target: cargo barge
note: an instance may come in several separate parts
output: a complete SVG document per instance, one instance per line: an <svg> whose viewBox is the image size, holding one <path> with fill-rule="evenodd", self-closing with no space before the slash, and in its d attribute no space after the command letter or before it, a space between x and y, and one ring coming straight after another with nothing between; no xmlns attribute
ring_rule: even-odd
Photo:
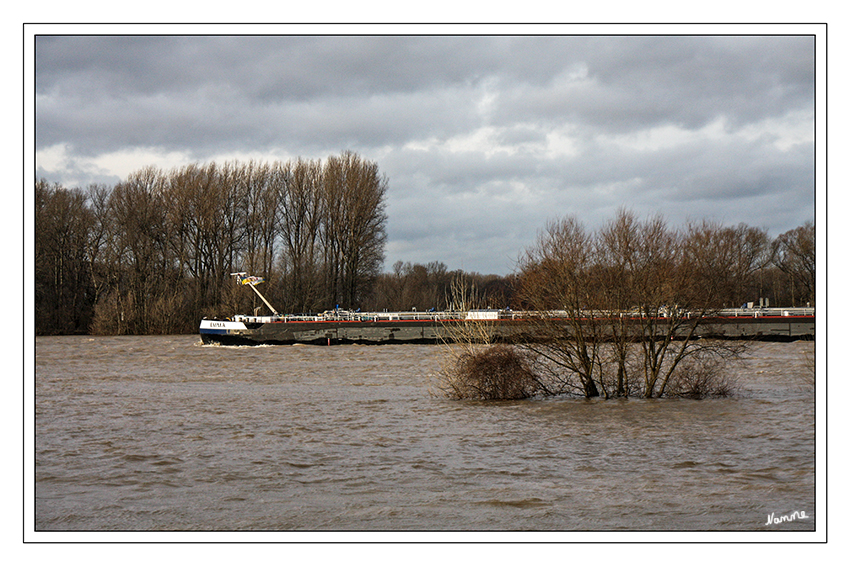
<svg viewBox="0 0 850 566"><path fill-rule="evenodd" d="M491 341L522 341L532 339L541 317L538 313L508 310L473 310L461 312L354 312L337 309L314 315L280 315L255 287L263 279L236 272L238 283L250 286L272 312L270 316L237 315L227 319L203 319L198 330L204 344L238 345L334 344L378 344L421 343L430 344L453 341L458 329L473 328L485 332ZM760 308L723 309L699 321L696 334L702 338L712 338L787 341L813 338L815 333L815 317L813 308ZM548 321L566 320L567 313L545 313ZM626 317L639 323L640 317L632 313L616 313L617 317Z"/></svg>

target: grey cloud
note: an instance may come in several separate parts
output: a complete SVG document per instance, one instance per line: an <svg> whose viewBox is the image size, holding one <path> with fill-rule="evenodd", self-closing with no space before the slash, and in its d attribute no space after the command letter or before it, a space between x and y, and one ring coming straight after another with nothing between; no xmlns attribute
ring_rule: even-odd
<svg viewBox="0 0 850 566"><path fill-rule="evenodd" d="M810 36L717 36L505 36L491 37L449 36L267 36L259 37L122 36L38 37L36 44L36 149L63 144L70 149L65 163L52 172L37 164L49 180L73 179L79 184L116 177L91 165L91 157L134 148L183 154L202 162L214 156L274 152L315 158L349 149L375 160L390 179L388 260L463 262L467 269L507 272L513 258L549 217L577 213L591 226L603 222L619 206L632 206L639 214L663 213L676 223L696 214L719 214L722 220L768 226L774 235L811 219L814 150L810 140L780 150L771 136L781 127L804 129L814 112L814 50ZM665 125L695 134L657 147L615 143L616 136L635 136ZM551 152L548 142L551 135L568 136L572 150ZM708 124L723 124L725 130L702 136L699 131Z"/></svg>
<svg viewBox="0 0 850 566"><path fill-rule="evenodd" d="M774 115L782 115L791 107L811 108L814 83L814 51L811 38L803 37L760 38L666 37L641 37L637 38L588 38L579 49L570 52L574 65L565 64L561 73L552 75L548 83L524 83L509 92L499 117L507 122L518 117L532 121L545 120L549 117L591 125L610 132L624 132L645 127L649 124L670 123L696 130L720 116L726 116L736 127Z"/></svg>

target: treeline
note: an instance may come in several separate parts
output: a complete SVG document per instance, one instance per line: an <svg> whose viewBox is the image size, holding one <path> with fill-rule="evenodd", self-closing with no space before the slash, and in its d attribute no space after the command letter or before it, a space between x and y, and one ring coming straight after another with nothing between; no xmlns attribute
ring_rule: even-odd
<svg viewBox="0 0 850 566"><path fill-rule="evenodd" d="M476 306L484 308L507 308L511 306L516 295L519 278L515 275L502 276L457 270L449 271L444 263L435 261L424 264L397 261L390 272L381 274L376 280L372 297L365 304L366 310L377 311L396 311L457 310L461 306L454 300L452 287L460 280L470 288L475 290Z"/></svg>
<svg viewBox="0 0 850 566"><path fill-rule="evenodd" d="M152 167L135 172L113 187L95 184L81 190L40 181L35 186L35 322L37 334L101 333L106 334L195 333L199 318L266 310L253 294L234 284L230 273L243 271L266 278L261 292L283 313L319 312L336 307L369 310L443 310L451 307L451 282L462 279L476 289L479 307L524 309L535 305L520 290L532 272L525 266L507 277L448 270L444 263L415 264L396 262L388 272L382 272L386 237L385 201L388 181L376 164L349 152L320 161L197 163L166 172ZM728 244L730 270L720 271L727 283L711 298L716 306L735 307L764 297L773 306L814 305L814 225L808 223L771 240L765 230L744 226L715 228Z"/></svg>
<svg viewBox="0 0 850 566"><path fill-rule="evenodd" d="M386 234L385 196L388 182L375 163L348 152L320 161L301 160L267 163L193 164L167 172L151 167L134 173L113 187L95 184L82 191L40 181L35 186L35 320L37 334L83 333L128 334L195 332L199 318L251 311L253 296L234 285L230 272L245 271L265 277L268 282L263 292L283 312L307 312L342 305L353 308L370 298L383 263Z"/></svg>
<svg viewBox="0 0 850 566"><path fill-rule="evenodd" d="M540 272L557 267L563 273L570 273L576 284L583 283L582 293L591 293L584 298L589 303L610 303L612 293L616 294L617 304L605 308L624 309L641 304L640 285L661 287L668 293L689 293L688 299L672 294L666 297L668 305L697 305L700 309L736 308L752 302L757 306L762 298L767 306L815 306L815 225L810 221L771 240L766 230L741 224L731 227L704 220L690 223L681 228L671 227L661 215L641 221L632 211L622 210L598 231L589 231L575 216L549 222L536 243L525 251L519 262L519 275L524 291L519 299L534 308L560 308L564 282L556 284L548 280L542 289L537 289ZM658 268L649 272L646 266L652 264Z"/></svg>

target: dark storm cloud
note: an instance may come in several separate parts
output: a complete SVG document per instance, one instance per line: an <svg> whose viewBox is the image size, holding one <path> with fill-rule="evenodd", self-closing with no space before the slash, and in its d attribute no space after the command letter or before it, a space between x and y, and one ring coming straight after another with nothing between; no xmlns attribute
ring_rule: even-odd
<svg viewBox="0 0 850 566"><path fill-rule="evenodd" d="M625 132L645 127L649 124L672 123L691 129L697 129L722 115L738 127L801 106L811 107L814 85L814 52L811 38L786 38L642 37L606 38L570 38L568 44L582 42L574 49L564 47L563 52L575 65L563 65L561 73L553 73L548 83L529 83L512 91L512 96L501 109L501 118L507 121L555 116L610 132Z"/></svg>
<svg viewBox="0 0 850 566"><path fill-rule="evenodd" d="M97 153L117 146L160 145L170 149L182 147L218 149L232 143L257 148L276 143L336 145L397 142L423 132L438 135L474 126L468 118L468 103L454 85L466 88L469 75L442 63L458 51L453 38L437 41L429 57L416 57L429 51L424 39L390 38L149 38L137 38L46 38L38 40L36 77L38 101L37 139L40 147L71 140L78 152Z"/></svg>
<svg viewBox="0 0 850 566"><path fill-rule="evenodd" d="M48 180L82 184L119 178L148 156L164 169L186 160L202 161L236 156L321 158L348 148L376 161L390 179L388 262L441 260L456 268L503 272L548 218L577 213L593 228L622 205L642 214L661 212L674 224L705 214L730 223L744 222L770 229L773 236L812 218L813 169L814 49L812 36L782 36L479 36L238 36L38 37L35 50L37 167Z"/></svg>

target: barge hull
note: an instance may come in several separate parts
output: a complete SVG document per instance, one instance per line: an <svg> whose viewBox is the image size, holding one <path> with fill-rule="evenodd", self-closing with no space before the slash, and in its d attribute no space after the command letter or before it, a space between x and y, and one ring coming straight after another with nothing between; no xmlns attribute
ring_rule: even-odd
<svg viewBox="0 0 850 566"><path fill-rule="evenodd" d="M335 320L304 322L278 321L262 323L238 323L218 321L202 321L200 335L204 344L239 345L276 345L301 344L331 345L342 344L434 344L453 340L452 328L465 323L457 320L366 320L344 321ZM695 334L700 338L788 341L814 338L815 330L815 316L772 316L768 317L718 317L702 320ZM520 319L500 319L488 321L475 321L486 329L493 342L522 341L533 341L533 323Z"/></svg>

